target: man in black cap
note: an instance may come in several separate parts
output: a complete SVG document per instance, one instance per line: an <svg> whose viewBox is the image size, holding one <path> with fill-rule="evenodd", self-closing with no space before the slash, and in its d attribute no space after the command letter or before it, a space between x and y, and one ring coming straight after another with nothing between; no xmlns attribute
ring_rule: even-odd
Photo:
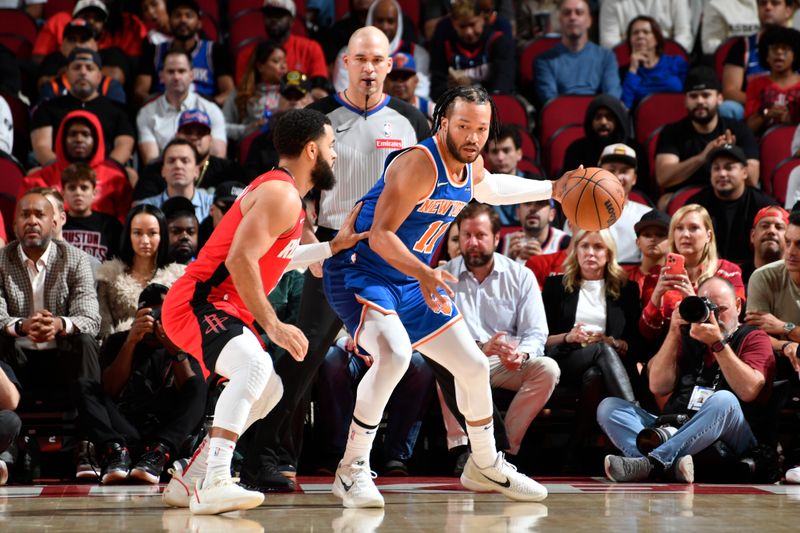
<svg viewBox="0 0 800 533"><path fill-rule="evenodd" d="M720 83L712 69L708 67L697 67L687 74L684 86L688 116L675 123L666 125L660 134L656 150L655 175L658 185L669 194L685 186L705 186L709 184L708 156L715 149L726 144L734 144L740 147L745 154L749 186L759 182L759 156L757 140L743 122L721 117L717 111L722 101ZM670 198L668 194L659 201L659 207L664 207Z"/></svg>
<svg viewBox="0 0 800 533"><path fill-rule="evenodd" d="M720 257L740 264L752 258L752 252L749 241L745 237L751 230L756 213L763 207L778 204L775 200L748 184L748 160L743 150L738 146L731 144L724 144L710 151L707 160L710 170L710 185L688 199L686 203L695 203L704 206L711 216L715 231L717 251Z"/></svg>
<svg viewBox="0 0 800 533"><path fill-rule="evenodd" d="M645 279L651 275L657 280L669 249L667 238L671 218L663 212L656 209L652 209L641 216L640 220L633 226L636 236L636 246L640 252L642 259L637 269L628 272L629 281L639 284L640 293L643 304L650 298L650 294L645 295L642 291Z"/></svg>
<svg viewBox="0 0 800 533"><path fill-rule="evenodd" d="M168 261L183 264L188 264L194 260L199 250L198 243L199 223L195 213L195 207L189 199L181 196L174 196L165 201L162 206L166 221L169 241L168 248Z"/></svg>

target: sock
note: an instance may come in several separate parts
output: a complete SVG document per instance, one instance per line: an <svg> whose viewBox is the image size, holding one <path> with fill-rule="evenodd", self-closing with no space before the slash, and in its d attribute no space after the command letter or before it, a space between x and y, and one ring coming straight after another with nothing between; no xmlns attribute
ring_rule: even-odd
<svg viewBox="0 0 800 533"><path fill-rule="evenodd" d="M184 471L182 477L189 482L192 487L195 480L204 477L207 471L207 467L208 453L210 445L210 438L207 434L197 448Z"/></svg>
<svg viewBox="0 0 800 533"><path fill-rule="evenodd" d="M494 437L493 426L493 420L486 424L478 426L473 426L468 423L466 426L472 452L471 454L474 462L481 469L486 468L493 465L497 458L497 451Z"/></svg>
<svg viewBox="0 0 800 533"><path fill-rule="evenodd" d="M216 479L225 479L231 477L230 471L234 448L235 448L235 442L224 438L212 437L209 443L209 449L207 461L207 469L205 477L204 485L214 481Z"/></svg>
<svg viewBox="0 0 800 533"><path fill-rule="evenodd" d="M354 416L351 423L349 434L344 455L341 463L347 465L351 464L357 459L364 459L368 466L371 448L377 432L377 425L370 426L361 422Z"/></svg>

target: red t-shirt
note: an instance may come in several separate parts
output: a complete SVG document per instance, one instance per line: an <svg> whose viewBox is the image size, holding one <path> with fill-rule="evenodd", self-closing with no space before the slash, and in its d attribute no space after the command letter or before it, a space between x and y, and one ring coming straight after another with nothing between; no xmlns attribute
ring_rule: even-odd
<svg viewBox="0 0 800 533"><path fill-rule="evenodd" d="M746 94L745 113L745 117L749 117L755 113L759 113L775 104L782 98L788 107L792 123L796 123L800 122L800 83L784 88L777 85L770 78L769 73L748 78L748 84Z"/></svg>
<svg viewBox="0 0 800 533"><path fill-rule="evenodd" d="M771 342L769 336L763 330L757 329L747 334L744 339L737 353L738 357L746 364L763 375L765 379L765 384L759 394L754 401L754 403L763 404L769 400L771 394L776 365L775 358ZM714 362L715 357L709 348L706 355L705 362L706 366L711 366Z"/></svg>
<svg viewBox="0 0 800 533"><path fill-rule="evenodd" d="M144 23L135 15L128 13L123 13L123 26L121 30L112 34L106 30L98 44L98 49L102 50L113 47L119 47L127 56L136 57L141 55L142 42L147 37L147 29ZM63 40L63 30L73 18L71 14L66 12L62 12L52 15L44 24L37 35L32 54L45 56L58 51Z"/></svg>
<svg viewBox="0 0 800 533"><path fill-rule="evenodd" d="M323 51L318 42L305 37L290 35L287 40L282 46L285 50L287 67L289 71L295 70L305 74L308 78L317 77L328 77L328 70ZM239 84L245 72L248 62L258 43L252 43L239 51L236 61L236 83Z"/></svg>
<svg viewBox="0 0 800 533"><path fill-rule="evenodd" d="M531 269L534 273L541 291L547 277L563 273L563 263L567 256L567 250L561 250L551 254L534 255L530 257L525 264L527 268Z"/></svg>

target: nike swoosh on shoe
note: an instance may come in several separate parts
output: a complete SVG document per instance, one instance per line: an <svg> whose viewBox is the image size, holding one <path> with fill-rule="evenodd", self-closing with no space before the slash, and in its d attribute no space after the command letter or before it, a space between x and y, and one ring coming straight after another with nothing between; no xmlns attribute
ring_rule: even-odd
<svg viewBox="0 0 800 533"><path fill-rule="evenodd" d="M505 482L501 482L493 479L489 477L482 473L480 474L486 479L497 485L505 488L509 488L511 484L510 479L506 478Z"/></svg>

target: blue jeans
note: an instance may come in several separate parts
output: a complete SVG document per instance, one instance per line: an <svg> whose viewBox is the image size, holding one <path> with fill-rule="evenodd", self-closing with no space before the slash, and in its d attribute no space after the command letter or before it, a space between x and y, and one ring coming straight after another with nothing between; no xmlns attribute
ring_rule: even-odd
<svg viewBox="0 0 800 533"><path fill-rule="evenodd" d="M696 454L712 445L715 441L720 440L735 454L741 454L756 445L756 440L745 418L737 397L730 391L723 390L716 392L708 398L694 416L677 431L675 435L666 442L652 451L649 456L668 468L679 457ZM636 437L641 430L647 427L655 427L656 416L627 401L618 398L610 397L603 400L598 408L597 415L598 423L617 448L627 457L642 457L636 446Z"/></svg>
<svg viewBox="0 0 800 533"><path fill-rule="evenodd" d="M355 392L358 384L368 369L363 359L346 351L338 345L333 345L328 351L320 369L317 398L319 407L319 434L328 457L339 459L344 452L355 403ZM433 392L433 373L418 351L414 351L408 369L393 393L387 406L388 419L384 441L384 457L386 461L394 459L405 461L411 457L421 425L421 418Z"/></svg>

